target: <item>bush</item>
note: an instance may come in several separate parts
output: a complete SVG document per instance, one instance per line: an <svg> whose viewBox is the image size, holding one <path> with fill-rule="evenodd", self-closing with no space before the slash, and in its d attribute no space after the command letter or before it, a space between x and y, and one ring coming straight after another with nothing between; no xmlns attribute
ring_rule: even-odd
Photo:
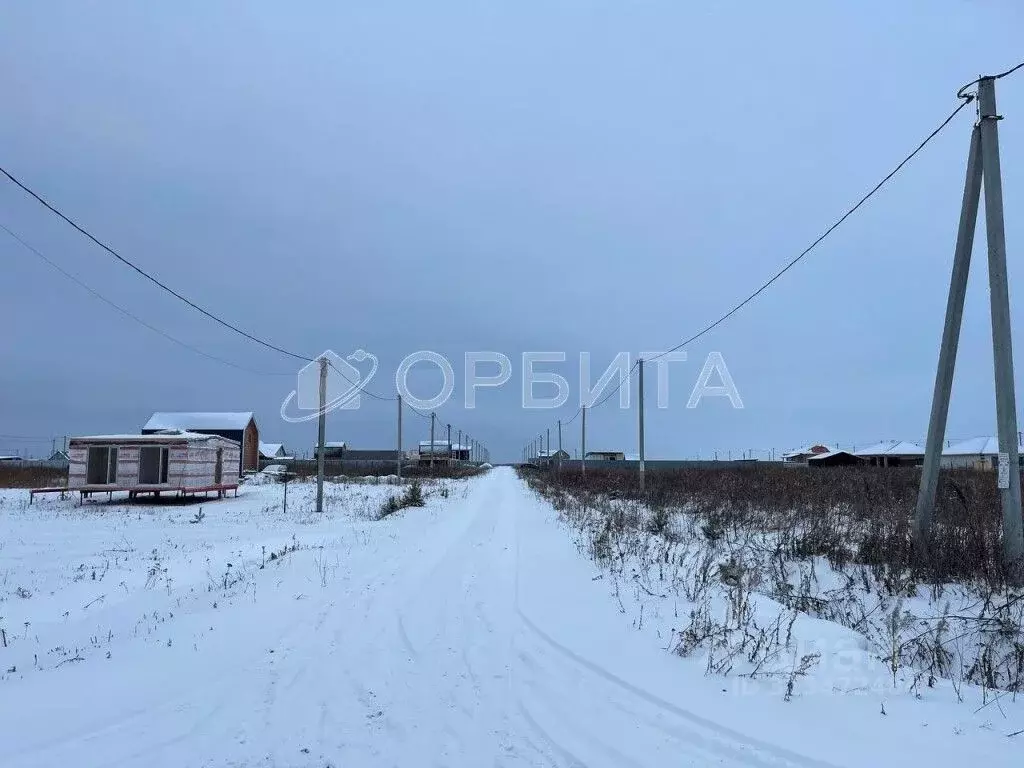
<svg viewBox="0 0 1024 768"><path fill-rule="evenodd" d="M408 488L402 499L402 503L404 507L420 507L424 506L424 501L421 484L415 480Z"/></svg>
<svg viewBox="0 0 1024 768"><path fill-rule="evenodd" d="M378 519L382 519L391 515L405 508L412 507L423 507L425 503L422 488L419 482L414 481L405 491L401 496L390 496L382 506L378 515Z"/></svg>

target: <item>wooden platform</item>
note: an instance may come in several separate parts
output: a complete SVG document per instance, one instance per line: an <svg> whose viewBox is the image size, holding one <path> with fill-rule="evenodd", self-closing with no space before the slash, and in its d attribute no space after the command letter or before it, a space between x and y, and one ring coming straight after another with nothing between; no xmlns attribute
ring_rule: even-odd
<svg viewBox="0 0 1024 768"><path fill-rule="evenodd" d="M229 483L196 487L152 486L125 486L89 485L71 488L63 487L53 487L30 489L30 505L36 494L55 493L60 492L63 499L64 493L80 493L80 503L94 494L107 493L110 501L114 492L128 492L128 502L133 501L138 495L151 494L158 498L162 494L184 497L201 493L205 494L213 492L217 492L217 498L221 498L230 490L237 496L238 483Z"/></svg>

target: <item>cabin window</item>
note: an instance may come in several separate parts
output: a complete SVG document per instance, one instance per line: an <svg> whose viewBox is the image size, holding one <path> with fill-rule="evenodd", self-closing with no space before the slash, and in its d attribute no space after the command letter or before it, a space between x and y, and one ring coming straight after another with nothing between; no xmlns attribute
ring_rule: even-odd
<svg viewBox="0 0 1024 768"><path fill-rule="evenodd" d="M90 446L88 450L87 465L87 484L94 485L115 484L117 476L117 448L106 446Z"/></svg>
<svg viewBox="0 0 1024 768"><path fill-rule="evenodd" d="M140 449L139 475L139 484L166 484L168 480L169 448L158 446L147 446Z"/></svg>

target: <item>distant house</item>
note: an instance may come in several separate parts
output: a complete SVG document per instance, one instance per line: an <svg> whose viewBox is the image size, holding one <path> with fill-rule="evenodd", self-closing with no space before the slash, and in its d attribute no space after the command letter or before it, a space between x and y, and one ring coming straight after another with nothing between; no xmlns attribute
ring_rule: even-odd
<svg viewBox="0 0 1024 768"><path fill-rule="evenodd" d="M861 457L851 452L839 450L811 455L807 459L807 466L814 467L849 466L862 464L865 460Z"/></svg>
<svg viewBox="0 0 1024 768"><path fill-rule="evenodd" d="M464 445L456 443L451 446L451 450L452 458L458 461L469 461L471 456L471 447L468 445Z"/></svg>
<svg viewBox="0 0 1024 768"><path fill-rule="evenodd" d="M69 465L69 455L67 451L63 450L55 450L47 460L47 464L52 467L62 469L66 469Z"/></svg>
<svg viewBox="0 0 1024 768"><path fill-rule="evenodd" d="M452 457L452 445L446 440L438 440L436 439L432 442L429 440L418 442L418 451L420 458L435 459L448 459Z"/></svg>
<svg viewBox="0 0 1024 768"><path fill-rule="evenodd" d="M783 463L788 464L806 465L809 458L813 456L832 452L835 449L823 444L811 444L789 452L783 453L781 457Z"/></svg>
<svg viewBox="0 0 1024 768"><path fill-rule="evenodd" d="M218 435L171 430L165 430L157 433L141 435L107 435L74 437L69 440L69 466L68 489L80 491L84 497L94 492L128 491L130 498L142 493L175 493L182 495L214 491L220 493L238 487L241 446L238 442Z"/></svg>
<svg viewBox="0 0 1024 768"><path fill-rule="evenodd" d="M259 448L260 458L265 459L270 459L283 458L288 455L282 443L271 443L259 442Z"/></svg>
<svg viewBox="0 0 1024 768"><path fill-rule="evenodd" d="M925 450L921 445L909 441L887 440L854 452L870 466L922 466Z"/></svg>
<svg viewBox="0 0 1024 768"><path fill-rule="evenodd" d="M625 460L625 453L620 451L588 451L585 455L585 460L607 461L616 460L621 461Z"/></svg>
<svg viewBox="0 0 1024 768"><path fill-rule="evenodd" d="M324 446L324 460L338 460L347 457L347 444L343 441L325 441ZM316 461L319 459L319 446L314 446L313 457Z"/></svg>
<svg viewBox="0 0 1024 768"><path fill-rule="evenodd" d="M185 431L198 434L215 435L237 442L241 448L238 459L238 467L239 473L258 470L259 456L259 432L252 412L155 412L142 429L142 434L147 435L169 430Z"/></svg>
<svg viewBox="0 0 1024 768"><path fill-rule="evenodd" d="M998 438L994 436L984 436L969 439L954 444L943 450L940 460L940 466L950 468L966 468L986 470L993 470L998 468L999 445ZM1024 454L1024 442L1020 442L1020 435L1018 435L1018 454ZM1024 467L1024 457L1020 457L1021 466Z"/></svg>
<svg viewBox="0 0 1024 768"><path fill-rule="evenodd" d="M543 450L539 453L537 459L539 463L558 463L569 459L570 455L564 450L560 450L556 449L551 451Z"/></svg>

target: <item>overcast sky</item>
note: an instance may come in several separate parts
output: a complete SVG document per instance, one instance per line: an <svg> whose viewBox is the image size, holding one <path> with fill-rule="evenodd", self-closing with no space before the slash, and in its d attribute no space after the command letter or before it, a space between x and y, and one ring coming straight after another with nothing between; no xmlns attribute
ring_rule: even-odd
<svg viewBox="0 0 1024 768"><path fill-rule="evenodd" d="M0 163L157 278L255 335L305 355L365 348L381 361L370 389L391 395L397 363L410 352L431 348L451 358L459 381L452 401L437 414L490 446L495 460L517 459L525 442L579 406L579 352L588 351L598 374L617 353L665 349L703 327L790 260L951 112L961 83L1021 61L1024 8L1015 0L807 2L205 2L167 4L120 2L3 3L0 27ZM671 365L669 409L647 408L647 455L667 458L788 447L815 440L858 445L885 438L923 439L927 424L973 109L966 110L887 188L769 291L689 349L689 361ZM298 455L312 447L316 423L285 424L278 413L301 364L233 335L140 278L5 182L0 183L0 222L108 299L190 345L267 376L239 370L197 355L116 312L0 232L0 452L48 453L51 436L136 431L154 410L254 410L264 440L282 441ZM948 437L992 434L995 421L983 224L976 245ZM1024 71L998 83L1015 358L1024 365L1024 215ZM522 352L565 351L567 363L540 367L566 375L573 395L560 411L521 409ZM393 446L395 405L363 398L360 409L331 413L327 437L369 449ZM463 409L463 354L475 350L501 351L513 362L512 380L501 390L480 390L474 411ZM636 416L613 400L588 417L588 447L636 451ZM706 357L720 351L745 403L741 411L718 397L684 408ZM427 422L407 415L404 441L426 439ZM425 397L437 390L437 375L422 371L410 381ZM578 446L578 419L563 436L570 451Z"/></svg>

